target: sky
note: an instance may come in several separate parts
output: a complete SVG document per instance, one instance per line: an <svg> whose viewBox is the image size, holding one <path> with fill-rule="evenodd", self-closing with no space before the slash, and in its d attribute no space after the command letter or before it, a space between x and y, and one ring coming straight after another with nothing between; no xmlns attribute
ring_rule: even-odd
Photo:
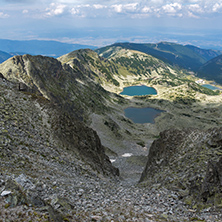
<svg viewBox="0 0 222 222"><path fill-rule="evenodd" d="M29 40L33 39L46 40L55 40L63 42L102 46L111 44L117 42L151 42L168 41L201 46L205 46L205 48L222 48L221 33L222 35L222 0L120 0L53 0L0 0L0 39Z"/></svg>

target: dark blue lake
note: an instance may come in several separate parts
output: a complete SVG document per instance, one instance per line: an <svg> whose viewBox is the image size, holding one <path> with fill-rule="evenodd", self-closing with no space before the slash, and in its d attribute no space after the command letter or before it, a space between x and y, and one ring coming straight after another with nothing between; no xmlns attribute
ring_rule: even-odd
<svg viewBox="0 0 222 222"><path fill-rule="evenodd" d="M222 89L209 84L205 84L201 86L203 86L203 87L213 90L220 90Z"/></svg>
<svg viewBox="0 0 222 222"><path fill-rule="evenodd" d="M148 87L144 85L139 85L141 86L135 86L125 87L121 93L119 94L124 95L134 96L139 95L137 96L146 95L157 95L157 90L152 87Z"/></svg>
<svg viewBox="0 0 222 222"><path fill-rule="evenodd" d="M140 108L131 107L124 109L125 116L130 119L135 123L142 123L140 124L146 123L150 123L155 124L154 119L158 116L163 112L165 112L165 111L152 108L148 107L144 108Z"/></svg>

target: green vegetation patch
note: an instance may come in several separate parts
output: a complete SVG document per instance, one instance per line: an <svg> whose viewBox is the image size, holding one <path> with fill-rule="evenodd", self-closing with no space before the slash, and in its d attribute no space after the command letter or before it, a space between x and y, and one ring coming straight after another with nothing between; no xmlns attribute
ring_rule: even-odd
<svg viewBox="0 0 222 222"><path fill-rule="evenodd" d="M202 86L194 82L189 82L188 85L190 88L198 92L208 95L219 95L221 94L219 90L215 90L215 91Z"/></svg>

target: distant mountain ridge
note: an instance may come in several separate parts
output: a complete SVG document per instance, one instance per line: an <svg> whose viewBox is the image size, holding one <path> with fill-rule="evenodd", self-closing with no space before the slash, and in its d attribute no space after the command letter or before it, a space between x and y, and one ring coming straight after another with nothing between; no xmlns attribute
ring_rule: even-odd
<svg viewBox="0 0 222 222"><path fill-rule="evenodd" d="M217 56L222 54L222 52L215 50L201 49L195 46L188 45L184 45L173 43L165 42L161 42L156 44L152 43L145 44L135 43L116 43L112 45L101 48L95 50L98 54L107 58L111 55L113 50L117 47L139 51L140 51L153 56L161 60L170 64L171 65L175 65L183 68L192 70L193 71L197 71L199 68L201 66L209 60Z"/></svg>
<svg viewBox="0 0 222 222"><path fill-rule="evenodd" d="M0 51L0 63L2 63L3 62L11 57L13 56L8 53L3 51Z"/></svg>
<svg viewBox="0 0 222 222"><path fill-rule="evenodd" d="M19 54L21 54L17 52L22 52L22 54L43 55L47 56L58 57L65 54L78 49L85 48L95 49L97 47L86 45L76 44L72 44L64 43L56 41L36 40L20 40L22 41L16 40L0 39L0 50L1 50L8 53L12 53L14 55Z"/></svg>
<svg viewBox="0 0 222 222"><path fill-rule="evenodd" d="M206 60L208 61L216 57L221 54L222 54L222 51L218 50L207 49L203 49L192 45L184 45L188 48L192 50L198 54Z"/></svg>
<svg viewBox="0 0 222 222"><path fill-rule="evenodd" d="M94 50L101 56L108 58L119 48L120 48L138 51L145 53L161 60L166 63L193 71L198 71L205 63L214 58L222 54L222 51L216 50L206 49L202 49L198 47L191 45L183 45L175 43L166 42L154 43L115 43L115 44L97 49L95 49L96 47L87 45L73 44L64 43L56 41L34 40L25 40L21 41L15 40L0 39L0 50L5 51L3 52L0 51L0 63L15 55L21 55L26 54L37 55L50 56L56 58L76 50L80 49L84 49L88 48Z"/></svg>
<svg viewBox="0 0 222 222"><path fill-rule="evenodd" d="M209 80L213 80L220 84L222 84L222 55L221 55L214 58L206 63L202 66L200 68L198 71L198 76L202 78L205 78Z"/></svg>

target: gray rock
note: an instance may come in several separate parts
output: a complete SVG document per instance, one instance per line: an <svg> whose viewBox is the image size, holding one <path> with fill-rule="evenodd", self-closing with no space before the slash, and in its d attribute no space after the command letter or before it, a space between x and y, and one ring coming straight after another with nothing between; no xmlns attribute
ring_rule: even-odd
<svg viewBox="0 0 222 222"><path fill-rule="evenodd" d="M33 183L23 174L19 175L16 179L15 177L15 180L23 189L34 189L35 187Z"/></svg>

